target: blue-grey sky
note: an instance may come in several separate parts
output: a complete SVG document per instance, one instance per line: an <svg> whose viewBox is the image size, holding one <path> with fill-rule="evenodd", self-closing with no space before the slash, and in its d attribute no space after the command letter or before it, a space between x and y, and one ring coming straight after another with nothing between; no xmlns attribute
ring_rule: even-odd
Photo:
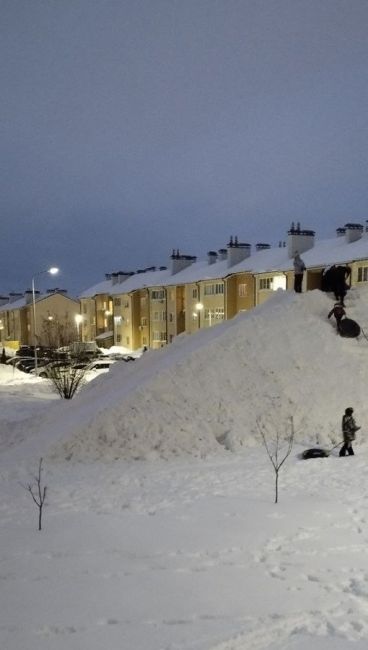
<svg viewBox="0 0 368 650"><path fill-rule="evenodd" d="M315 229L318 237L334 236L336 228L351 220L364 223L368 216L367 154L368 150L368 1L357 0L0 0L1 148L1 186L0 293L28 289L34 274L52 264L63 269L58 281L39 277L41 288L57 285L75 294L102 279L107 272L167 264L172 248L202 258L208 250L225 247L231 234L248 243L263 241L273 244L284 238L292 220L301 222L302 227Z"/></svg>

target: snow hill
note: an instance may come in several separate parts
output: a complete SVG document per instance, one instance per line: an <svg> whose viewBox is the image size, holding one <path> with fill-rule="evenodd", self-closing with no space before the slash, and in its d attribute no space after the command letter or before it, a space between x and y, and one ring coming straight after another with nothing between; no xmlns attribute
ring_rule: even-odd
<svg viewBox="0 0 368 650"><path fill-rule="evenodd" d="M253 310L196 335L179 337L173 344L159 351L149 351L133 363L116 363L109 371L86 386L72 402L56 402L29 427L28 436L39 440L39 453L44 455L45 451L55 459L93 460L169 458L182 455L201 457L259 445L258 421L282 432L287 429L289 420L293 415L297 441L307 445L319 443L330 446L339 441L341 416L346 406L354 406L358 420L363 421L368 415L365 378L368 355L368 341L362 336L358 339L343 339L336 334L334 319L328 320L327 315L332 305L331 297L317 290L302 294L279 291L267 302ZM351 289L346 300L347 313L364 327L368 321L367 290Z"/></svg>

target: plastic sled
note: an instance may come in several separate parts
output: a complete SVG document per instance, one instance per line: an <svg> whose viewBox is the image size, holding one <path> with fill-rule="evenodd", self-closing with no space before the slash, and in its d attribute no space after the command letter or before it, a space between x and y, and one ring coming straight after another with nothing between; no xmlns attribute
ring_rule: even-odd
<svg viewBox="0 0 368 650"><path fill-rule="evenodd" d="M339 327L339 334L343 337L351 338L355 338L360 335L361 329L357 322L349 318L345 318L341 320Z"/></svg>
<svg viewBox="0 0 368 650"><path fill-rule="evenodd" d="M327 457L329 456L329 452L327 450L319 448L314 448L306 450L302 454L302 459L319 458Z"/></svg>

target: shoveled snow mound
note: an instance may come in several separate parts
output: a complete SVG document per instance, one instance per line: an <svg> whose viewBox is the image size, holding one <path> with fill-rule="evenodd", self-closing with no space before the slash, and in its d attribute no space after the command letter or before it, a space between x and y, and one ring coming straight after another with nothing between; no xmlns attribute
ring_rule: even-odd
<svg viewBox="0 0 368 650"><path fill-rule="evenodd" d="M131 459L165 458L185 454L202 456L228 448L237 449L260 443L258 419L262 427L284 432L293 416L297 440L306 444L320 443L330 446L339 441L341 416L346 406L353 405L362 421L367 414L365 377L368 354L368 343L364 340L343 339L337 335L333 322L326 320L332 304L330 297L318 291L300 295L279 291L268 301L256 309L196 335L179 337L174 344L157 352L148 352L135 362L115 364L108 374L94 381L70 405L69 417L63 423L63 438L52 450L52 457L81 460L126 458ZM359 290L351 290L348 299L349 316L354 317L354 311L367 321L367 309L362 306Z"/></svg>

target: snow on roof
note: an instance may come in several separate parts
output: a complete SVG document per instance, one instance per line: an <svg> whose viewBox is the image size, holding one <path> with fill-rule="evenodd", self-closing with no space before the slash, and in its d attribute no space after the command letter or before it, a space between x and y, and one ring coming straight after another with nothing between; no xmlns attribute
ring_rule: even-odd
<svg viewBox="0 0 368 650"><path fill-rule="evenodd" d="M29 301L24 294L16 300L10 301L0 306L0 312L9 311L15 310L23 308L32 304L33 300ZM35 293L35 302L37 303L56 295L62 296L74 302L78 303L78 300L67 295L61 291L54 291L50 293L41 294Z"/></svg>
<svg viewBox="0 0 368 650"><path fill-rule="evenodd" d="M212 264L205 260L196 261L186 268L173 275L170 268L164 270L147 271L143 273L136 273L120 283L112 284L111 280L106 280L81 293L80 298L92 297L104 293L111 295L126 293L148 287L173 286L193 283L208 280L221 279L233 274L242 272L261 273L293 270L293 261L289 257L287 246L258 250L237 264L229 267L227 260L221 260ZM338 237L317 241L313 248L301 254L307 268L331 266L332 263L342 264L361 259L368 259L368 236L364 235L355 242L347 243L345 237Z"/></svg>

